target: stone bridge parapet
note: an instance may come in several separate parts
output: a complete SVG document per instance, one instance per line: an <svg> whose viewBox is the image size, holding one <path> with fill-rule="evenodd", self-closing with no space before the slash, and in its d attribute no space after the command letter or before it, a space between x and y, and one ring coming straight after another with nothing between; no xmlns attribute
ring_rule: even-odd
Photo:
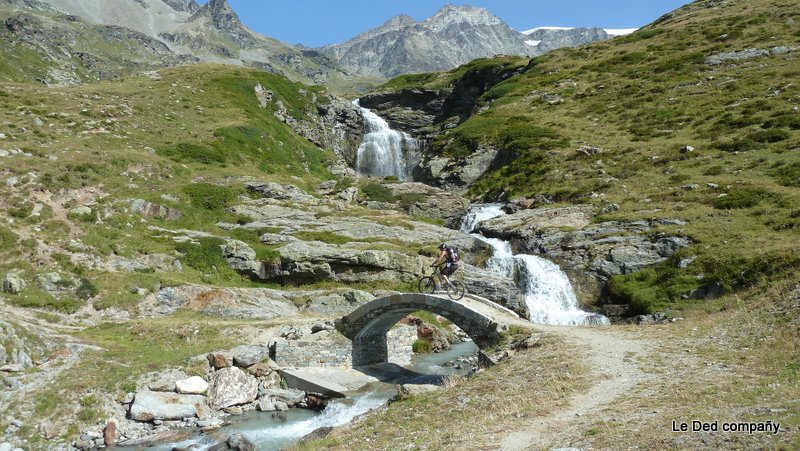
<svg viewBox="0 0 800 451"><path fill-rule="evenodd" d="M349 314L337 320L336 325L339 331L353 342L352 366L360 366L388 362L388 356L386 334L399 320L416 311L425 310L444 317L459 327L481 348L488 346L499 337L501 323L512 318L509 311L499 306L493 308L484 300L472 299L468 296L459 301L454 301L445 297L419 293L404 293L377 299L362 305Z"/></svg>

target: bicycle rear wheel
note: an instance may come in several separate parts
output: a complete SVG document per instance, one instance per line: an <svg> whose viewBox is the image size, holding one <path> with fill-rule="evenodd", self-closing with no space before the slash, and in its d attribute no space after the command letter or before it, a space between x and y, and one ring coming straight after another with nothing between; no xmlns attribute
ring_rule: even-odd
<svg viewBox="0 0 800 451"><path fill-rule="evenodd" d="M436 283L432 276L425 276L420 279L418 286L419 292L427 294L433 294L436 288Z"/></svg>
<svg viewBox="0 0 800 451"><path fill-rule="evenodd" d="M460 281L451 281L447 288L447 293L450 299L455 300L459 300L464 297L465 292L465 288L464 284Z"/></svg>

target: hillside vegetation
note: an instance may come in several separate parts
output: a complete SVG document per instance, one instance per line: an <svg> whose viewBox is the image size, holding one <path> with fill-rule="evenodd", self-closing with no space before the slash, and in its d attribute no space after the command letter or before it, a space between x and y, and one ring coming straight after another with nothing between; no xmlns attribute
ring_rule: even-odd
<svg viewBox="0 0 800 451"><path fill-rule="evenodd" d="M473 198L487 201L542 196L552 202L590 204L605 212L595 220L646 220L654 218L679 218L687 224L661 228L663 232L690 237L694 244L659 267L613 279L608 289L611 299L631 303L640 311L657 311L682 302L681 295L710 282L727 291L784 277L800 268L797 246L800 231L800 87L794 82L800 74L800 15L793 2L776 0L738 1L695 1L628 36L579 48L557 50L529 61L523 72L489 88L474 107L472 116L454 129L445 131L431 146L430 153L463 159L482 146L500 149L493 167L468 189ZM415 87L436 89L453 84L476 64L491 64L485 59L444 74L423 74L398 77L382 87L387 90ZM493 63L505 67L516 61L503 57ZM679 260L697 256L688 267L678 267Z"/></svg>
<svg viewBox="0 0 800 451"><path fill-rule="evenodd" d="M209 237L197 245L178 243L149 227L154 225L224 234L215 224L220 221L236 222L239 217L223 209L245 192L242 183L252 179L291 182L306 189L332 177L326 167L337 160L333 152L321 150L293 132L274 115L279 100L289 116L301 117L317 103L315 89L290 82L286 78L251 69L195 64L117 81L45 90L30 84L4 84L0 90L0 131L6 135L0 146L11 154L2 159L4 181L0 203L11 219L0 228L5 256L0 263L0 272L17 271L33 273L43 266L78 275L91 282L100 295L98 307L124 306L138 298L130 287L201 280L221 285L251 285L220 261L218 243ZM80 251L75 247L88 246L95 255L129 257L158 253L187 255L185 272L119 274L88 270L71 262L68 253ZM141 199L180 210L182 218L170 221L154 218L149 221L128 215L129 199ZM13 303L75 312L84 302L79 299L56 300L34 289L9 300ZM262 109L252 89L259 83L273 91L275 101ZM229 235L252 242L266 259L270 250L259 243L255 231L252 237L231 231ZM70 210L87 205L92 211L87 218ZM42 209L32 216L34 208Z"/></svg>

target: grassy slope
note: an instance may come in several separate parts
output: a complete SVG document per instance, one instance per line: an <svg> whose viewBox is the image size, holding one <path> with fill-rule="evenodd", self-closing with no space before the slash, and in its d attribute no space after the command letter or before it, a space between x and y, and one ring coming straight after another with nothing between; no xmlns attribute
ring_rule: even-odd
<svg viewBox="0 0 800 451"><path fill-rule="evenodd" d="M117 275L87 272L58 257L59 250L69 249L69 239L80 239L101 255L115 254L127 257L156 252L175 253L175 244L147 228L151 225L202 230L222 234L215 222L238 219L221 209L243 191L241 177L253 177L297 184L307 189L330 177L325 167L335 158L332 152L319 150L274 117L275 101L264 110L259 106L252 89L258 83L273 91L292 116L301 117L313 106L311 99L314 88L292 83L284 78L255 70L201 64L164 70L156 80L145 76L70 88L52 88L45 91L36 85L4 84L0 89L0 128L7 136L1 147L32 153L32 157L13 156L5 159L5 178L18 177L22 185L12 189L4 184L2 205L16 218L14 224L2 227L5 254L0 262L0 271L23 269L32 276L32 262L48 265L59 264L62 271L84 275L97 282L106 306L133 301L130 286L150 286L159 280L166 283L199 280L226 285L248 284L230 271L211 272L200 261L182 273ZM29 217L36 199L49 198L55 207L69 209L81 203L73 199L93 192L95 210L112 214L98 222L91 218L66 218L47 206L40 217ZM118 200L141 198L179 209L185 214L181 220L167 222L157 219L142 221L125 213L127 206ZM36 243L56 249L55 257L37 255ZM164 193L182 199L177 203L161 198ZM127 288L119 292L119 279L126 279ZM34 126L35 117L41 118L45 125ZM66 305L63 309L72 311L77 305ZM228 176L225 186L215 186ZM27 303L24 296L16 301Z"/></svg>
<svg viewBox="0 0 800 451"><path fill-rule="evenodd" d="M728 1L714 7L703 1L692 3L631 35L575 49L562 49L530 61L525 72L496 85L480 99L479 106L487 107L431 145L432 151L456 157L470 154L481 142L496 146L507 163L484 175L470 189L471 196L488 200L543 194L560 203L591 203L599 209L613 202L621 209L597 220L636 220L656 218L678 218L687 221L687 225L662 228L664 232L687 235L696 243L661 268L616 279L610 288L613 296L644 311L660 310L680 301L680 295L696 288L720 283L728 289L751 285L773 276L777 278L800 267L796 246L800 233L800 112L800 86L791 82L799 76L800 51L712 66L704 64L707 56L752 48L799 47L800 39L796 24L800 16L793 3L782 0ZM424 74L395 79L384 87L434 86L457 77L456 70L444 75ZM601 153L589 156L574 151L583 144L600 148ZM693 255L700 257L686 269L676 269L677 260ZM682 146L694 146L694 152L681 153Z"/></svg>

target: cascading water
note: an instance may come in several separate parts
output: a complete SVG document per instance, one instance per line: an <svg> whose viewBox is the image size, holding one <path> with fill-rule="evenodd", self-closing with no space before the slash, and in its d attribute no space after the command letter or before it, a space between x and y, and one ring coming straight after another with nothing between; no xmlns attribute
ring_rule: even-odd
<svg viewBox="0 0 800 451"><path fill-rule="evenodd" d="M358 148L356 156L356 170L360 175L377 176L394 176L401 180L411 180L411 172L413 168L420 160L420 141L410 137L405 133L391 129L386 121L368 109L359 106L357 99L352 103L360 108L364 119L365 133L362 144Z"/></svg>
<svg viewBox="0 0 800 451"><path fill-rule="evenodd" d="M609 324L609 320L604 316L583 311L578 308L577 298L568 278L555 263L536 256L523 254L513 255L509 242L493 238L487 238L480 234L475 233L471 235L485 242L493 248L493 255L487 262L487 269L493 272L513 279L523 291L532 322L542 324L565 325L592 324ZM505 214L499 204L488 204L472 208L462 222L461 230L466 233L473 232L480 222Z"/></svg>

